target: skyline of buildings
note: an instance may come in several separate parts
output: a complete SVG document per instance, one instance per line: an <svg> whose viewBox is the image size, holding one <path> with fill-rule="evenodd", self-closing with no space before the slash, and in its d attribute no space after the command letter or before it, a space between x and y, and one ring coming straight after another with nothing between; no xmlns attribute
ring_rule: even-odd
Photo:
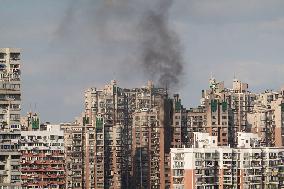
<svg viewBox="0 0 284 189"><path fill-rule="evenodd" d="M284 138L284 87L278 91L266 91L259 93L250 92L247 84L234 78L232 88L225 88L224 83L211 78L209 82L209 89L202 90L200 103L198 107L186 109L183 104L179 94L173 94L167 89L157 87L150 81L144 86L136 88L123 88L114 80L100 88L91 87L84 92L84 111L72 122L54 125L48 122L42 123L38 112L30 112L24 116L20 117L21 92L20 71L20 49L5 48L0 50L0 74L1 78L0 91L1 122L0 137L0 189L37 188L107 188L111 189L122 188L184 189L191 188L228 188L230 184L244 188L278 188L283 184ZM249 180L251 174L256 176L256 180ZM249 157L257 154L261 158Z"/></svg>
<svg viewBox="0 0 284 189"><path fill-rule="evenodd" d="M102 89L91 88L85 91L85 111L81 117L81 120L77 120L82 129L94 129L94 156L96 171L98 169L101 177L93 179L94 187L113 188L171 188L172 175L169 149L183 148L188 149L195 145L194 132L203 132L215 138L215 145L234 149L238 147L238 136L239 132L250 133L259 140L258 147L276 148L281 150L274 152L282 159L282 135L274 131L283 131L283 109L281 109L283 102L283 91L275 92L266 91L259 94L255 94L248 91L248 85L234 79L233 89L224 88L224 83L218 82L212 78L210 82L210 88L202 93L201 106L187 110L183 106L178 94L172 98L168 96L167 91L155 88L151 82L144 87L131 89L121 89L114 80ZM257 108L261 106L270 116L261 117L261 121L253 121L260 116ZM126 153L129 148L133 149L131 155L120 153L122 148ZM282 177L273 184L278 187ZM123 172L127 172L128 179L124 177ZM232 182L238 183L236 176ZM179 184L173 188L183 188ZM121 162L120 157L124 157L125 161ZM88 149L87 143L82 147ZM89 167L88 164L83 163L84 167ZM129 135L133 141L129 143ZM131 180L131 183L126 183L127 179ZM88 153L86 159L92 156ZM83 133L82 138L87 138ZM247 119L251 116L255 119ZM267 141L268 136L272 139ZM93 152L90 150L82 150L84 151ZM132 166L129 170L127 165ZM160 94L155 92L160 90ZM100 183L99 187L96 183Z"/></svg>

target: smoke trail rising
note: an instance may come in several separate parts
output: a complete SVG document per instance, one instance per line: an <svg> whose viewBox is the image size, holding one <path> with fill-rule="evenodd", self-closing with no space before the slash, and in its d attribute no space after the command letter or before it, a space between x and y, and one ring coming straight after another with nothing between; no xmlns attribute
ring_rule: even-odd
<svg viewBox="0 0 284 189"><path fill-rule="evenodd" d="M146 73L150 75L151 78L155 78L158 82L161 87L172 87L179 84L182 73L183 67L183 61L181 48L180 43L178 37L174 31L170 29L169 22L169 10L172 4L172 0L161 0L158 4L156 9L152 10L147 10L142 18L141 28L142 36L142 65Z"/></svg>
<svg viewBox="0 0 284 189"><path fill-rule="evenodd" d="M126 72L125 67L130 66L135 69L144 71L144 76L152 80L161 87L176 88L180 85L181 77L183 73L183 65L182 48L177 34L175 33L169 20L169 11L173 4L173 0L146 0L142 1L138 0L92 1L94 0L86 0L81 3L73 1L67 9L56 33L56 45L62 47L69 52L76 52L75 56L85 60L88 56L91 60L90 54L83 54L93 49L97 49L100 45L100 54L94 55L98 58L105 60L111 58L110 62L120 60L121 62L113 62L108 66L114 69L116 74L120 77L127 74L131 77L137 77L137 72L131 71ZM98 67L92 61L86 60L86 66L90 69ZM79 65L72 61L68 61L68 64L74 64L73 69Z"/></svg>

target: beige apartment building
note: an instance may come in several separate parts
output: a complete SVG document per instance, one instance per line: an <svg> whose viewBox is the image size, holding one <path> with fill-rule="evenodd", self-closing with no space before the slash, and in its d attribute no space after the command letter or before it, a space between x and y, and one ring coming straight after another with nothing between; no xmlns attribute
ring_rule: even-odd
<svg viewBox="0 0 284 189"><path fill-rule="evenodd" d="M152 82L148 82L146 86L139 88L134 88L130 89L120 88L114 80L109 84L105 85L102 89L91 88L85 91L85 110L81 118L77 120L76 124L62 124L65 131L66 164L67 174L66 183L69 188L73 187L78 188L82 187L89 188L137 188L141 187L148 188L170 188L170 147L181 147L189 144L189 130L187 126L187 111L181 104L181 100L177 94L172 99L168 97L167 91L161 88L157 88L153 86ZM77 159L76 163L72 160Z"/></svg>
<svg viewBox="0 0 284 189"><path fill-rule="evenodd" d="M100 180L101 176L103 179L103 173L94 174L95 166L99 167L101 162L98 158L95 162L95 154L94 150L95 146L95 132L93 127L88 125L81 125L77 123L65 123L60 125L64 132L64 136L65 162L66 178L65 176L66 189L92 188L101 188L99 184L95 187L95 179Z"/></svg>
<svg viewBox="0 0 284 189"><path fill-rule="evenodd" d="M242 82L234 78L232 90L224 87L224 82L217 82L214 78L210 78L210 89L202 91L201 105L196 108L190 108L187 112L187 126L191 134L194 132L208 132L212 136L217 136L219 146L225 145L237 146L237 132L250 132L257 133L260 138L261 136L261 144L268 146L275 146L279 147L283 146L284 138L284 129L283 116L284 108L283 90L278 92L270 91L266 91L262 93L251 93L248 89L248 84Z"/></svg>
<svg viewBox="0 0 284 189"><path fill-rule="evenodd" d="M134 129L134 125L139 123L134 121L143 112L151 111L156 108L158 112L154 110L156 118L155 123L160 122L156 129L163 132L164 107L165 107L164 101L166 97L166 91L158 88L154 88L150 81L146 86L141 88L125 89L120 88L114 80L103 88L99 90L94 88L88 89L85 94L85 120L95 128L95 162L97 162L95 169L95 175L101 175L101 177L95 179L95 187L114 188L135 188L141 186L141 178L144 184L158 188L165 188L165 177L162 170L166 169L164 157L164 139L162 133L157 140L157 144L150 146L151 137L155 137L148 135L147 137L142 135L149 134L150 128L144 128L146 133L141 130ZM163 161L158 163L162 166L159 175L157 172L158 168L150 165L151 158L158 158L158 156L149 158L142 159L135 153L144 153L149 152L156 153L156 150L160 151L161 158L154 161ZM132 166L134 165L141 165L140 163L147 164L150 166L142 168ZM142 123L150 127L152 122ZM145 143L140 142L134 142L142 139ZM150 148L147 152L145 144ZM138 134L144 138L138 139ZM167 147L169 152L170 146ZM160 116L158 120L156 116ZM159 134L157 130L155 134ZM140 160L139 164L136 162ZM169 172L169 164L168 169Z"/></svg>
<svg viewBox="0 0 284 189"><path fill-rule="evenodd" d="M20 149L19 140L21 135L20 130L21 130L20 125L21 83L21 69L20 71L21 63L21 57L20 50L15 48L0 48L0 189L20 188L20 154L21 156Z"/></svg>
<svg viewBox="0 0 284 189"><path fill-rule="evenodd" d="M134 122L132 130L132 151L131 155L133 160L132 164L133 180L135 183L134 185L138 188L160 188L160 174L164 174L163 172L164 168L164 164L162 164L164 155L164 148L163 143L164 137L162 127L160 127L161 123L158 118L159 114L159 110L153 109L143 108L143 109L135 111L134 116Z"/></svg>
<svg viewBox="0 0 284 189"><path fill-rule="evenodd" d="M128 99L123 90L116 85L116 81L112 81L112 83L99 90L94 88L88 89L85 93L85 106L84 125L90 126L94 128L94 160L97 164L94 168L94 188L122 188L129 185L130 181L131 157L124 156L127 154L131 154L130 147L131 134L130 129L131 124L129 114L128 103Z"/></svg>
<svg viewBox="0 0 284 189"><path fill-rule="evenodd" d="M284 116L284 107L283 90L279 92L268 91L258 94L254 104L253 111L248 113L248 120L247 124L251 131L258 134L261 139L262 144L268 146L273 146L282 147L284 143L284 124L283 120Z"/></svg>
<svg viewBox="0 0 284 189"><path fill-rule="evenodd" d="M229 89L224 87L224 82L218 82L213 78L211 78L209 83L211 89L202 91L202 95L201 104L204 108L204 112L206 115L206 125L205 123L206 132L210 133L211 136L218 136L218 145L227 145L236 146L237 144L236 138L237 132L247 132L247 113L252 110L252 104L255 95L248 91L248 84L243 83L236 79L234 79L233 84L233 88Z"/></svg>
<svg viewBox="0 0 284 189"><path fill-rule="evenodd" d="M190 146L190 132L192 131L188 125L188 111L183 106L180 98L178 94L174 94L174 96L170 103L171 105L170 111L172 112L172 115L169 116L171 117L170 119L172 130L173 131L172 136L171 147L177 147L175 148L181 147L185 147Z"/></svg>

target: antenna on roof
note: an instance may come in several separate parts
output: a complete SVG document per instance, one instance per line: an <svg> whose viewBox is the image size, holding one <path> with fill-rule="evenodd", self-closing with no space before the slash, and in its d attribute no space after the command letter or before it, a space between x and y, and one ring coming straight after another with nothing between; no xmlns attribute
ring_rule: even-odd
<svg viewBox="0 0 284 189"><path fill-rule="evenodd" d="M210 78L212 81L213 77L213 72L211 70L210 74Z"/></svg>
<svg viewBox="0 0 284 189"><path fill-rule="evenodd" d="M114 70L113 75L113 80L114 80L118 79L116 77L116 72Z"/></svg>
<svg viewBox="0 0 284 189"><path fill-rule="evenodd" d="M30 111L28 112L32 112L32 106L30 102L29 107Z"/></svg>
<svg viewBox="0 0 284 189"><path fill-rule="evenodd" d="M36 114L37 111L37 103L34 104L34 110Z"/></svg>
<svg viewBox="0 0 284 189"><path fill-rule="evenodd" d="M234 72L234 80L237 80L236 72Z"/></svg>

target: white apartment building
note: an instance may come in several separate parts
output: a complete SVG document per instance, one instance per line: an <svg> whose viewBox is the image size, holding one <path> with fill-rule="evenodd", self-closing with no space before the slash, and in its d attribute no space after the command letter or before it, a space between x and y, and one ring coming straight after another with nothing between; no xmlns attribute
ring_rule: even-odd
<svg viewBox="0 0 284 189"><path fill-rule="evenodd" d="M284 188L283 180L284 178L284 148L272 147L263 147L259 145L260 143L257 134L238 132L238 147L234 148L230 148L229 146L217 146L216 140L216 136L211 137L207 134L201 133L194 133L196 139L195 144L192 148L175 148L171 149L171 189L208 189L219 188L254 189L277 188Z"/></svg>
<svg viewBox="0 0 284 189"><path fill-rule="evenodd" d="M60 129L60 125L46 125L45 130L22 131L21 136L21 172L22 188L55 188L57 189L61 188L65 188L65 172L64 141L64 131Z"/></svg>

